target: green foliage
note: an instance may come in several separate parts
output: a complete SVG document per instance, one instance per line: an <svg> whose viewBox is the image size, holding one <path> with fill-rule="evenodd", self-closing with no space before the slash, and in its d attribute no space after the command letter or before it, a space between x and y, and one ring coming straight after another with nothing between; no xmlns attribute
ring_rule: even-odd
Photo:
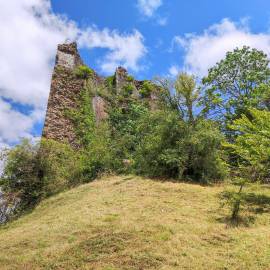
<svg viewBox="0 0 270 270"><path fill-rule="evenodd" d="M81 162L81 156L79 151L72 149L70 145L64 143L60 143L53 140L42 139L37 153L37 157L39 164L39 168L40 178L42 175L42 179L44 187L42 192L46 197L64 190L72 186L80 184L81 180L82 167Z"/></svg>
<svg viewBox="0 0 270 270"><path fill-rule="evenodd" d="M8 193L16 194L20 201L20 206L18 210L24 210L36 204L40 199L63 190L74 184L74 179L78 180L80 173L79 155L67 145L50 140L43 140L39 143L31 143L25 139L18 145L13 148L6 150L3 154L5 162L5 166L4 171L1 177L1 185L4 191Z"/></svg>
<svg viewBox="0 0 270 270"><path fill-rule="evenodd" d="M234 185L239 186L239 188L237 191L233 190L227 190L223 191L220 195L221 200L230 207L231 211L231 215L230 219L234 222L238 222L241 209L242 208L244 207L246 202L247 202L246 198L247 196L246 192L243 191L244 186L248 183L247 179L241 178L235 178L233 182Z"/></svg>
<svg viewBox="0 0 270 270"><path fill-rule="evenodd" d="M193 126L189 126L187 144L187 151L189 155L188 163L187 168L187 176L193 180L205 183L219 181L225 178L228 174L228 169L226 161L226 156L222 148L222 144L225 140L218 127L215 122L208 120L199 120Z"/></svg>
<svg viewBox="0 0 270 270"><path fill-rule="evenodd" d="M154 91L154 87L152 83L148 81L144 81L141 88L140 88L139 92L141 96L141 97L146 98L150 97L152 92Z"/></svg>
<svg viewBox="0 0 270 270"><path fill-rule="evenodd" d="M194 76L190 75L186 73L179 73L175 81L169 78L160 78L156 81L158 86L155 93L158 96L161 106L173 111L177 112L182 120L186 122L193 123L200 114L199 103L201 99L201 90L196 84Z"/></svg>
<svg viewBox="0 0 270 270"><path fill-rule="evenodd" d="M225 124L229 123L233 120L239 118L241 114L246 113L249 107L265 107L267 99L269 100L269 89L268 85L270 72L267 56L264 52L244 46L242 49L237 48L232 52L228 52L225 59L222 60L209 70L208 75L202 80L205 87L206 94L204 100L205 111L210 111L225 121Z"/></svg>
<svg viewBox="0 0 270 270"><path fill-rule="evenodd" d="M91 135L91 139L86 146L81 149L82 175L84 182L88 182L96 178L101 174L105 172L116 171L122 164L115 156L115 150L112 143L110 131L107 122L102 122L104 123L99 123L98 127L93 130Z"/></svg>
<svg viewBox="0 0 270 270"><path fill-rule="evenodd" d="M181 112L183 118L189 120L187 121L191 123L194 122L194 107L200 96L200 93L198 88L196 88L196 83L194 77L185 73L180 73L177 78L175 82L176 98L178 102L178 106Z"/></svg>
<svg viewBox="0 0 270 270"><path fill-rule="evenodd" d="M66 111L66 115L73 123L75 129L76 137L78 138L78 142L77 143L82 146L85 147L91 142L93 136L93 132L95 128L95 117L92 106L92 100L93 96L92 95L93 89L89 88L84 88L80 93L76 101L76 108ZM88 85L93 87L93 85L89 84Z"/></svg>
<svg viewBox="0 0 270 270"><path fill-rule="evenodd" d="M131 83L127 83L129 84L126 84L123 86L122 93L124 97L128 97L131 96L135 89L135 86Z"/></svg>
<svg viewBox="0 0 270 270"><path fill-rule="evenodd" d="M107 86L109 89L113 89L115 86L115 75L114 75L107 77L105 81Z"/></svg>
<svg viewBox="0 0 270 270"><path fill-rule="evenodd" d="M191 126L180 120L177 113L168 111L161 111L157 112L153 112L142 120L138 128L141 135L141 141L137 147L135 165L137 172L151 176L173 177L171 178L181 179L185 178L204 183L219 180L225 177L227 172L226 165L222 158L221 143L223 138L213 123L206 121L202 121L193 126Z"/></svg>
<svg viewBox="0 0 270 270"><path fill-rule="evenodd" d="M262 111L255 109L250 109L248 112L249 116L244 115L240 118L233 121L233 124L229 127L237 133L234 143L225 143L224 145L230 153L234 155L236 161L233 164L234 175L239 175L231 180L233 184L239 186L239 191L226 191L222 193L222 198L231 208L231 219L235 221L239 220L239 214L241 209L246 209L257 205L256 201L250 199L255 195L246 192L246 186L249 186L253 182L269 182L270 176L269 172L270 160L270 121L269 123L270 112L266 111Z"/></svg>
<svg viewBox="0 0 270 270"><path fill-rule="evenodd" d="M115 103L111 107L109 111L109 123L112 134L112 145L114 145L116 159L121 159L122 161L125 159L132 159L136 146L140 142L141 135L138 131L138 123L142 117L148 113L148 109L146 105L139 101L134 99L126 100L126 103L124 104L120 101L121 97L117 97Z"/></svg>
<svg viewBox="0 0 270 270"><path fill-rule="evenodd" d="M82 175L84 182L88 182L94 179L101 173L112 169L114 165L115 161L113 157L113 153L110 144L110 134L108 126L106 123L101 123L97 125L95 118L94 112L92 106L92 92L96 90L91 88L95 86L89 82L88 87L82 90L80 95L77 100L77 108L67 111L67 116L71 119L74 125L74 129L78 139L78 143L81 157Z"/></svg>
<svg viewBox="0 0 270 270"><path fill-rule="evenodd" d="M38 144L31 145L29 141L23 140L21 144L11 149L7 150L3 153L3 157L5 161L5 166L4 171L2 175L1 181L1 185L4 191L5 192L17 194L20 198L22 207L23 208L36 203L43 194L43 182L41 178L42 177L38 177L39 167L37 156L38 150Z"/></svg>
<svg viewBox="0 0 270 270"><path fill-rule="evenodd" d="M126 80L129 82L133 82L134 81L134 77L130 75L127 75Z"/></svg>
<svg viewBox="0 0 270 270"><path fill-rule="evenodd" d="M242 115L242 117L234 121L230 128L238 133L234 143L228 143L224 145L237 157L238 163L234 164L238 167L235 169L239 171L246 177L253 181L268 181L270 178L270 174L269 170L270 164L270 112L266 111L262 111L255 109L249 109L249 117Z"/></svg>
<svg viewBox="0 0 270 270"><path fill-rule="evenodd" d="M92 77L94 73L93 70L88 67L84 65L80 65L82 66L78 66L75 70L74 72L76 76L77 77L83 79L88 79Z"/></svg>
<svg viewBox="0 0 270 270"><path fill-rule="evenodd" d="M138 127L139 134L141 134L141 142L137 145L135 159L135 167L137 172L149 176L160 176L171 177L179 179L181 178L185 169L184 163L186 163L187 157L184 141L178 139L185 137L186 128L183 122L179 121L178 116L172 112L159 111L145 116L139 124Z"/></svg>

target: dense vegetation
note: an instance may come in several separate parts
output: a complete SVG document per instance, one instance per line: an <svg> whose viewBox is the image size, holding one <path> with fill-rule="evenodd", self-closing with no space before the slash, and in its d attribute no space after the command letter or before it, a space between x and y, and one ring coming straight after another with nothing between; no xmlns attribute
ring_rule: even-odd
<svg viewBox="0 0 270 270"><path fill-rule="evenodd" d="M236 191L224 191L220 196L223 201L231 206L232 212L231 216L234 221L238 220L240 210L247 205L258 203L253 197L245 192L247 186L253 183L267 183L269 179L270 131L269 117L270 79L269 61L263 52L245 47L227 53L225 58L210 69L208 74L199 84L194 76L181 72L175 80L160 77L153 82L145 82L137 94L131 75L121 92L116 94L114 77L108 77L103 88L97 87L92 79L93 71L85 67L81 67L75 71L75 75L85 79L85 86L77 100L78 105L76 109L65 112L74 124L75 130L79 139L77 143L80 147L76 151L67 145L46 140L33 144L24 140L21 144L3 153L6 163L1 183L5 196L14 198L19 205L16 210L20 212L32 206L45 197L75 185L90 181L105 172L128 173L153 177L172 178L176 180L192 181L203 184L212 184L228 179L240 188ZM91 103L92 97L97 94L101 95L108 103L108 120L96 124ZM150 95L155 95L154 105Z"/></svg>

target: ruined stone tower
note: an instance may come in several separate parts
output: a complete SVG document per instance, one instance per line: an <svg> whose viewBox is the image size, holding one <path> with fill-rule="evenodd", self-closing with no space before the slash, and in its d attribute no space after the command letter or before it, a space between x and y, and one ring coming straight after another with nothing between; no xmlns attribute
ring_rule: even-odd
<svg viewBox="0 0 270 270"><path fill-rule="evenodd" d="M74 69L78 66L83 64L83 63L78 53L76 43L71 43L69 44L62 44L58 46L54 70L52 77L50 93L48 101L46 116L42 136L46 138L68 143L72 145L76 145L76 138L71 121L65 115L65 110L69 108L74 108L76 102L76 98L83 87L84 81L81 79L74 76Z"/></svg>
<svg viewBox="0 0 270 270"><path fill-rule="evenodd" d="M77 99L85 85L85 80L76 76L74 70L79 66L83 65L83 63L78 52L76 43L72 43L68 44L60 44L58 46L54 69L52 77L50 93L48 101L45 121L42 136L48 139L52 139L60 142L67 143L74 147L77 147L78 140L77 140L73 124L67 115L67 110L74 109L78 106ZM126 86L131 85L133 90L132 97L138 99L142 98L139 93L145 81L138 81L129 76L126 69L122 67L118 67L115 72L114 77L114 86L116 95L120 94ZM92 102L88 106L92 106L96 121L98 123L107 117L106 107L107 105L104 99L97 94L92 97ZM104 87L106 79L101 77L93 71L93 80L95 87ZM151 109L155 101L155 97L152 93L147 99Z"/></svg>

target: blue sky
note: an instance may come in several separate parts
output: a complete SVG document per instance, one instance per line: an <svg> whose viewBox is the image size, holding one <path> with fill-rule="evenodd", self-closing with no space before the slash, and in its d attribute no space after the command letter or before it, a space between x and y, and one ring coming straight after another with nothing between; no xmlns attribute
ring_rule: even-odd
<svg viewBox="0 0 270 270"><path fill-rule="evenodd" d="M173 37L177 35L183 36L187 33L201 33L211 25L221 22L223 18L228 18L232 21L237 22L245 18L249 20L249 24L252 32L267 32L269 28L270 10L270 3L266 0L249 0L245 1L241 0L223 0L219 1L213 0L205 0L201 1L197 0L182 1L178 0L163 0L161 5L154 11L152 16L145 16L138 7L137 1L131 0L101 0L97 1L73 0L52 0L52 9L57 13L66 14L71 19L77 22L81 28L94 24L101 29L105 28L116 29L122 33L128 33L136 28L144 37L144 43L148 50L147 56L143 59L145 66L142 72L136 74L141 78L150 78L159 74L166 74L170 65L182 65L184 51L178 50L171 51ZM99 49L89 52L90 51L81 50L83 57L88 65L92 66L98 69L96 65L96 60L103 52ZM162 26L158 22L162 19L166 20L166 24Z"/></svg>
<svg viewBox="0 0 270 270"><path fill-rule="evenodd" d="M42 129L54 60L57 44L69 40L77 40L83 61L103 75L111 75L119 64L126 67L128 71L139 79L150 79L157 75L174 77L179 71L186 71L194 74L199 78L207 74L207 69L223 58L227 51L246 45L263 50L270 56L270 2L266 0L223 0L219 1L209 0L200 1L196 0L183 1L177 0L14 0L0 2L0 32L1 36L0 51L1 64L0 71L0 147L16 144L21 137L39 137Z"/></svg>

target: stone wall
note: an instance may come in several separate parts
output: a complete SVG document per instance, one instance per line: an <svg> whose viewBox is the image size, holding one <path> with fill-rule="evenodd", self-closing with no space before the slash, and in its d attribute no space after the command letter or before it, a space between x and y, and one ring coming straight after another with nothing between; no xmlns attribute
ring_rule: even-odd
<svg viewBox="0 0 270 270"><path fill-rule="evenodd" d="M74 74L74 68L79 65L82 65L83 63L78 53L76 43L69 44L62 44L58 46L55 65L52 77L50 93L48 101L46 116L43 131L43 137L56 140L62 142L66 142L76 147L76 138L72 123L66 115L66 111L71 108L76 108L76 98L83 88L84 82L82 79L77 78Z"/></svg>
<svg viewBox="0 0 270 270"><path fill-rule="evenodd" d="M96 120L97 124L98 123L107 118L106 105L106 103L102 97L98 96L94 96L92 100L92 105L94 112Z"/></svg>
<svg viewBox="0 0 270 270"><path fill-rule="evenodd" d="M75 68L84 64L78 52L76 43L71 43L69 44L60 44L58 46L54 69L52 77L50 93L48 101L45 121L42 136L46 138L68 143L74 147L78 147L77 140L73 125L66 112L71 109L75 109L77 105L76 101L85 84L84 80L77 77L74 72ZM127 70L121 67L117 67L114 77L115 75L114 86L118 95L128 83L134 85L133 98L140 98L139 91L144 81L131 80L130 76L128 76ZM92 100L92 104L88 104L93 107L97 123L107 118L107 114L106 109L107 105L104 99L98 95L96 91ZM103 87L105 80L93 71L93 82L95 88ZM148 98L150 107L155 110L156 96L152 95Z"/></svg>

